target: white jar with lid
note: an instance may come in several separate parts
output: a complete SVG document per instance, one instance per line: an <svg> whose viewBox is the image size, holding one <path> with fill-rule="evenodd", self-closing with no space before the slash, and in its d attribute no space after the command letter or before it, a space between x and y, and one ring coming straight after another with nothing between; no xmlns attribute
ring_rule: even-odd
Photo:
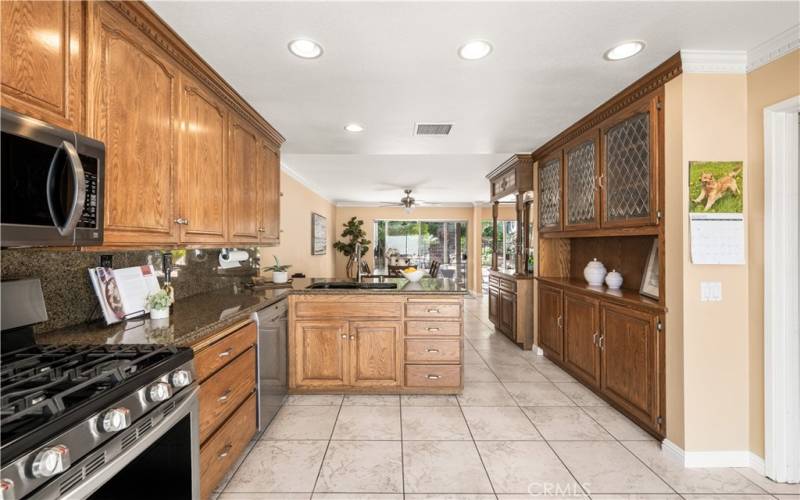
<svg viewBox="0 0 800 500"><path fill-rule="evenodd" d="M605 277L607 273L607 270L604 265L595 258L590 262L588 263L584 269L584 276L587 282L591 286L602 286Z"/></svg>
<svg viewBox="0 0 800 500"><path fill-rule="evenodd" d="M607 274L605 278L605 282L610 289L615 290L620 289L623 282L623 278L621 274L614 269Z"/></svg>

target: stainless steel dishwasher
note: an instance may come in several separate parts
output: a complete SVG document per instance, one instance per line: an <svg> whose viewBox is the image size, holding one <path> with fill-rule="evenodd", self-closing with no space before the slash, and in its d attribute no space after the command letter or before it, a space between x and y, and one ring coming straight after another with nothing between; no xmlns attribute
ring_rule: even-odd
<svg viewBox="0 0 800 500"><path fill-rule="evenodd" d="M257 312L252 315L258 326L257 360L258 400L258 425L259 434L264 431L282 405L287 393L288 386L287 341L288 317L288 308L287 299L281 301Z"/></svg>

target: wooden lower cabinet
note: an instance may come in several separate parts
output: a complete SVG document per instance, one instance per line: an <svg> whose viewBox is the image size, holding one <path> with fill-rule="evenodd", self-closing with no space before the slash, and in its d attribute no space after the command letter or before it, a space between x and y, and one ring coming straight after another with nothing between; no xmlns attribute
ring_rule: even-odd
<svg viewBox="0 0 800 500"><path fill-rule="evenodd" d="M201 442L210 436L231 414L237 406L250 394L255 391L256 354L255 349L251 348L219 371L216 375L202 384L199 397L200 416L199 429Z"/></svg>
<svg viewBox="0 0 800 500"><path fill-rule="evenodd" d="M496 325L499 321L499 309L500 293L498 289L491 286L491 283L488 292L488 315L489 319L492 323Z"/></svg>
<svg viewBox="0 0 800 500"><path fill-rule="evenodd" d="M661 429L663 417L661 411L663 392L663 339L658 329L659 319L656 315L610 304L602 304L600 310L602 341L602 361L601 390L604 395L622 407L626 412L654 429Z"/></svg>
<svg viewBox="0 0 800 500"><path fill-rule="evenodd" d="M533 308L531 307L533 298L533 280L523 277L518 277L494 271L490 276L488 293L489 297L489 318L497 330L524 349L532 349L533 341Z"/></svg>
<svg viewBox="0 0 800 500"><path fill-rule="evenodd" d="M365 321L361 322L351 322L349 326L350 353L350 386L396 386L400 384L401 377L402 355L401 347L402 335L402 323L398 322Z"/></svg>
<svg viewBox="0 0 800 500"><path fill-rule="evenodd" d="M500 291L499 296L499 311L498 328L509 336L513 340L516 335L516 314L517 300L516 295L505 291Z"/></svg>
<svg viewBox="0 0 800 500"><path fill-rule="evenodd" d="M218 431L200 447L200 491L202 500L210 498L215 488L245 450L250 439L257 429L256 416L257 396L253 393L241 405Z"/></svg>
<svg viewBox="0 0 800 500"><path fill-rule="evenodd" d="M294 332L296 349L293 359L296 370L297 384L306 386L327 387L335 387L347 385L349 381L349 367L347 362L348 354L347 350L349 337L347 321L335 320L318 320L314 321L300 321L296 323Z"/></svg>
<svg viewBox="0 0 800 500"><path fill-rule="evenodd" d="M564 293L563 300L564 313L563 318L563 343L564 347L563 360L582 381L594 386L599 386L600 380L600 350L598 342L599 336L599 300L571 293Z"/></svg>
<svg viewBox="0 0 800 500"><path fill-rule="evenodd" d="M563 333L562 326L563 292L559 289L539 283L538 292L538 344L544 351L549 356L558 360L563 360Z"/></svg>

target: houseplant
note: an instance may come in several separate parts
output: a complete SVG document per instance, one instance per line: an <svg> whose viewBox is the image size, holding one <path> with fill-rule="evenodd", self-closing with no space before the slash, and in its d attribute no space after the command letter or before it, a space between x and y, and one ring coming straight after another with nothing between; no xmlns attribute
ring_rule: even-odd
<svg viewBox="0 0 800 500"><path fill-rule="evenodd" d="M366 239L366 233L362 228L364 221L360 220L353 216L350 220L343 224L344 229L340 236L347 239L346 241L340 241L334 242L333 247L338 251L348 258L346 270L348 278L353 278L355 275L353 266L356 260L355 249L357 243L361 244L361 257L367 254L371 241Z"/></svg>
<svg viewBox="0 0 800 500"><path fill-rule="evenodd" d="M149 310L151 320L152 319L163 319L169 317L169 309L171 302L171 298L168 292L162 289L150 294L146 298L146 305Z"/></svg>
<svg viewBox="0 0 800 500"><path fill-rule="evenodd" d="M288 280L288 269L292 266L288 265L281 265L277 256L273 256L275 261L275 265L265 268L264 267L264 271L272 271L273 275L273 283L286 283Z"/></svg>

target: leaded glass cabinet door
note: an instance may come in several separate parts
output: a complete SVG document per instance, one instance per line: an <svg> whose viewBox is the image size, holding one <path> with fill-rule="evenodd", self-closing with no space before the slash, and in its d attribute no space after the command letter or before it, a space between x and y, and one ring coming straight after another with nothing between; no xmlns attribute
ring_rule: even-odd
<svg viewBox="0 0 800 500"><path fill-rule="evenodd" d="M562 168L561 153L547 158L541 162L538 171L539 213L539 227L541 232L554 231L560 231L562 218L561 215L561 186Z"/></svg>
<svg viewBox="0 0 800 500"><path fill-rule="evenodd" d="M594 131L566 147L564 155L565 167L565 217L564 230L594 229L598 227L599 216L599 199L597 185L599 148L598 143L599 131L595 129Z"/></svg>
<svg viewBox="0 0 800 500"><path fill-rule="evenodd" d="M658 142L656 98L654 97L631 109L603 128L603 162L601 174L603 226L639 226L657 223L657 186L658 174L657 170Z"/></svg>

